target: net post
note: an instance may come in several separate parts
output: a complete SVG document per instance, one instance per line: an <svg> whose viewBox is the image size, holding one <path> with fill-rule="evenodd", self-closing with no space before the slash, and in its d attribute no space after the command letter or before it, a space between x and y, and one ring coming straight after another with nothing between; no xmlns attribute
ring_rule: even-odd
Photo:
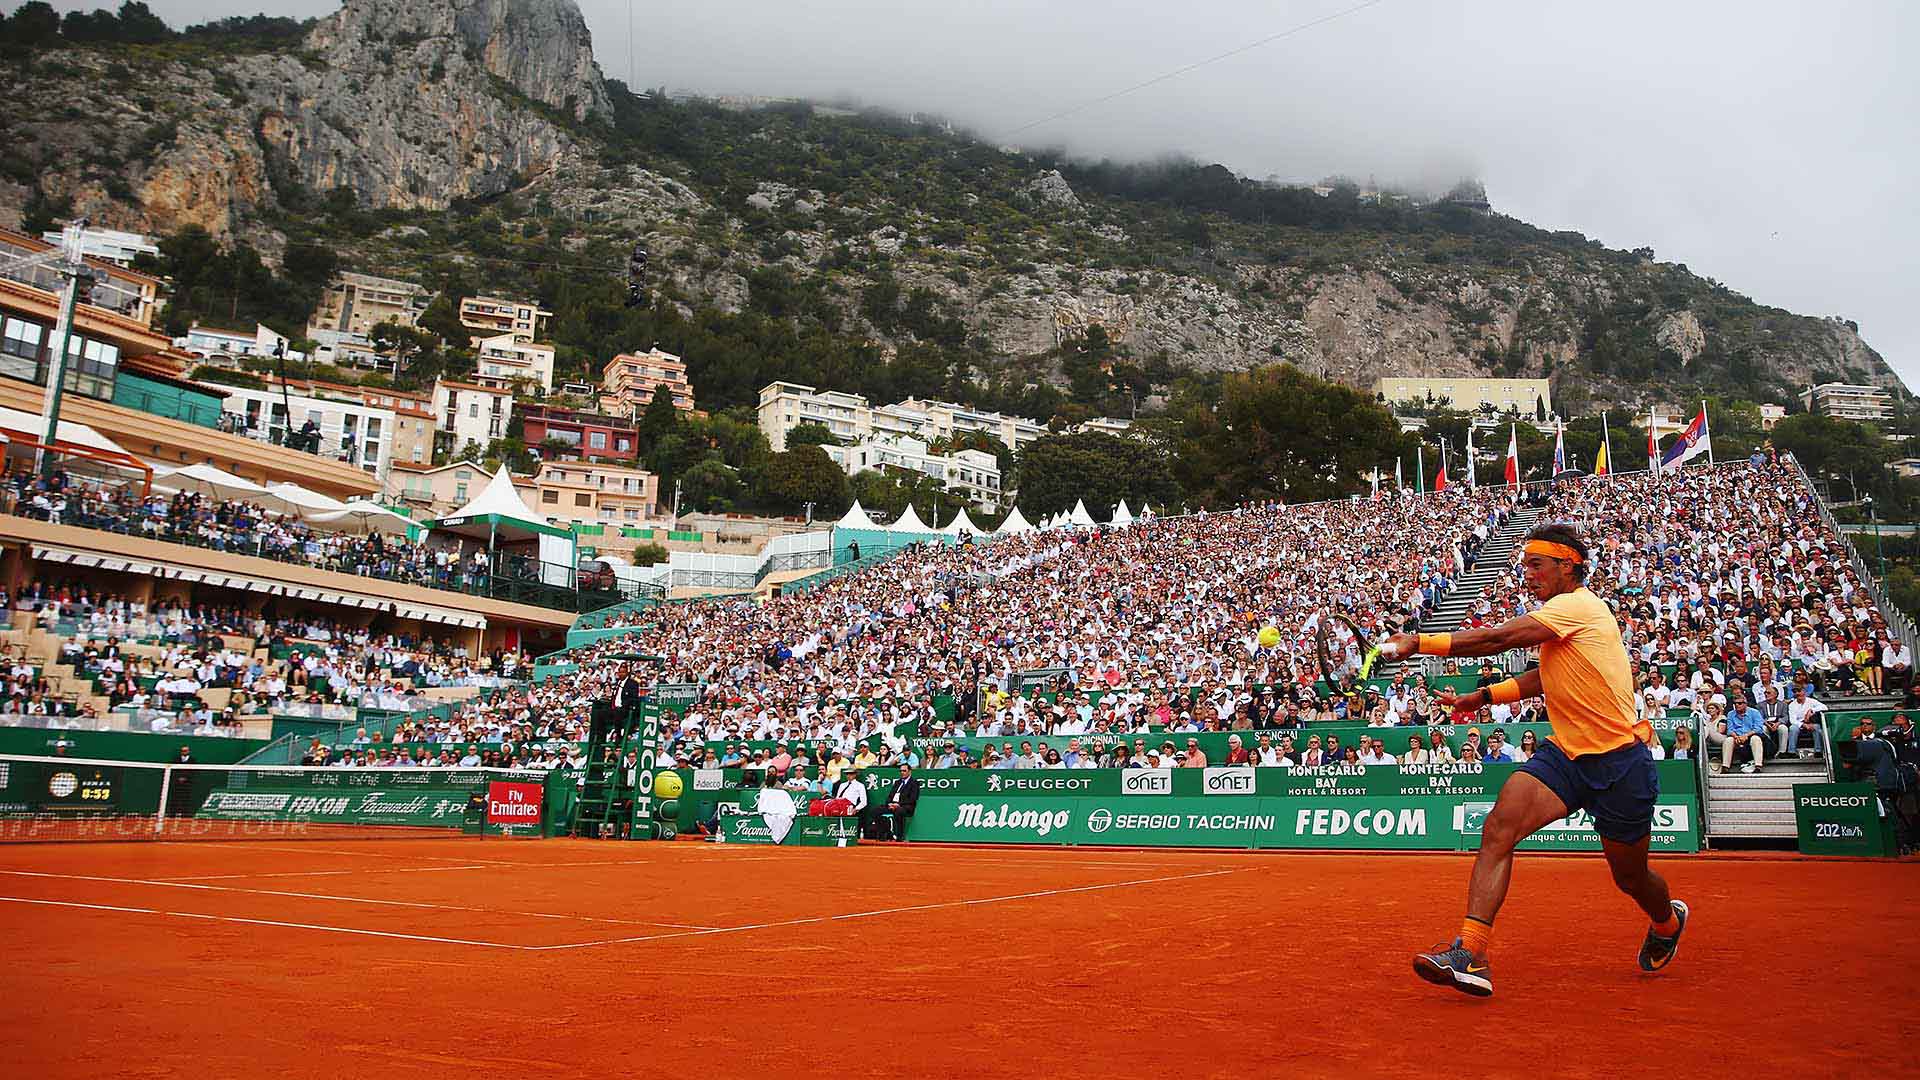
<svg viewBox="0 0 1920 1080"><path fill-rule="evenodd" d="M174 771L172 765L163 765L160 790L154 820L154 833L158 835L163 833L170 796L170 789Z"/></svg>

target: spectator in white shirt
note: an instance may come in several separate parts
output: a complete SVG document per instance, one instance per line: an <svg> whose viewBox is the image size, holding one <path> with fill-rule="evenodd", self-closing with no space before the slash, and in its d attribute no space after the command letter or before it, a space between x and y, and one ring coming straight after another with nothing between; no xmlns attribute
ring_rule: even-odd
<svg viewBox="0 0 1920 1080"><path fill-rule="evenodd" d="M1886 640L1883 634L1884 643L1881 649L1881 665L1884 670L1884 683L1886 691L1904 694L1911 690L1913 683L1912 653L1904 642L1898 639Z"/></svg>
<svg viewBox="0 0 1920 1080"><path fill-rule="evenodd" d="M1803 683L1795 686L1794 700L1787 704L1788 720L1784 750L1789 753L1796 753L1803 758L1827 754L1828 740L1824 716L1827 706L1809 695Z"/></svg>

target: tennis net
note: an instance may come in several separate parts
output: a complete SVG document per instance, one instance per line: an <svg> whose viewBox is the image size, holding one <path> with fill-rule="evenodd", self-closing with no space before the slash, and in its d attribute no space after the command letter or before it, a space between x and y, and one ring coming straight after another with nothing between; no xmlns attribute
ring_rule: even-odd
<svg viewBox="0 0 1920 1080"><path fill-rule="evenodd" d="M316 838L487 835L540 835L546 818L548 774L519 770L468 768L359 768L180 764L0 755L0 840L159 840L311 837Z"/></svg>

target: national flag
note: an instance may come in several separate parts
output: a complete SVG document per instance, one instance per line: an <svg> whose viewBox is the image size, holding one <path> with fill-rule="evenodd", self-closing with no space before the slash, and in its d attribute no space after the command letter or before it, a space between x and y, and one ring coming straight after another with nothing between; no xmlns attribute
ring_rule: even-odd
<svg viewBox="0 0 1920 1080"><path fill-rule="evenodd" d="M1469 422L1466 439L1466 482L1470 489L1475 487L1477 483L1472 436L1472 426Z"/></svg>
<svg viewBox="0 0 1920 1080"><path fill-rule="evenodd" d="M1711 444L1705 405L1681 434L1678 441L1660 457L1660 468L1682 465L1693 458L1702 454L1711 455Z"/></svg>
<svg viewBox="0 0 1920 1080"><path fill-rule="evenodd" d="M1403 491L1405 487L1403 473L1402 458L1397 456L1396 461L1395 488L1396 492Z"/></svg>
<svg viewBox="0 0 1920 1080"><path fill-rule="evenodd" d="M1650 410L1649 421L1647 450L1648 454L1648 467L1651 472L1658 473L1660 469L1660 458L1657 440L1655 435L1656 425L1654 412Z"/></svg>
<svg viewBox="0 0 1920 1080"><path fill-rule="evenodd" d="M1567 470L1564 446L1564 424L1556 428L1556 438L1553 458L1552 475L1556 477Z"/></svg>
<svg viewBox="0 0 1920 1080"><path fill-rule="evenodd" d="M1444 442L1441 449L1440 463L1435 485L1435 492L1441 492L1446 490L1449 483L1446 468L1446 452Z"/></svg>
<svg viewBox="0 0 1920 1080"><path fill-rule="evenodd" d="M1512 425L1510 429L1510 440L1504 467L1504 479L1509 486L1518 487L1520 475L1517 442L1517 425Z"/></svg>
<svg viewBox="0 0 1920 1080"><path fill-rule="evenodd" d="M1371 497L1378 500L1379 494L1380 470L1376 467L1372 470L1371 477Z"/></svg>
<svg viewBox="0 0 1920 1080"><path fill-rule="evenodd" d="M1594 475L1598 476L1607 475L1611 472L1610 453L1610 437L1608 433L1607 417L1603 412L1603 441L1596 454L1594 470Z"/></svg>

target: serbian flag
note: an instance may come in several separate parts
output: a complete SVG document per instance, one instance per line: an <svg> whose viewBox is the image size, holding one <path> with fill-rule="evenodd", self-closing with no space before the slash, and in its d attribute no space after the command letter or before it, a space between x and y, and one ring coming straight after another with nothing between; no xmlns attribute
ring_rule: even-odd
<svg viewBox="0 0 1920 1080"><path fill-rule="evenodd" d="M1682 465L1696 456L1706 454L1711 458L1711 444L1705 405L1681 434L1677 442L1660 457L1660 468Z"/></svg>
<svg viewBox="0 0 1920 1080"><path fill-rule="evenodd" d="M1552 475L1557 476L1566 471L1566 464L1564 448L1564 425L1556 428L1556 437L1553 460Z"/></svg>
<svg viewBox="0 0 1920 1080"><path fill-rule="evenodd" d="M1510 440L1504 467L1504 475L1507 485L1515 487L1519 486L1519 464L1517 442L1517 425L1510 427Z"/></svg>

